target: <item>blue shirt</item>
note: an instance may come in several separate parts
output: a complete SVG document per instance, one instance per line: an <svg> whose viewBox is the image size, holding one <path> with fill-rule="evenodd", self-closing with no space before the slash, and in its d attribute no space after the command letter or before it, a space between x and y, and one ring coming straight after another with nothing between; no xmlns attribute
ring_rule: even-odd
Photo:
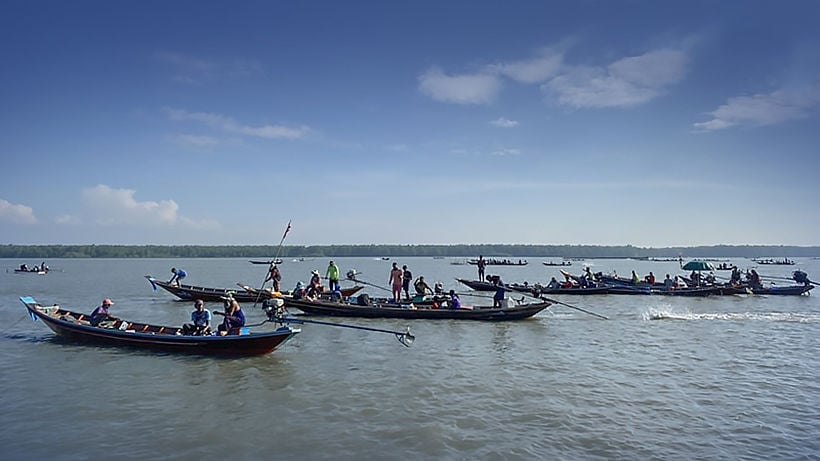
<svg viewBox="0 0 820 461"><path fill-rule="evenodd" d="M204 327L209 325L212 319L210 311L206 309L202 311L194 310L191 314L191 320L194 325L198 327Z"/></svg>

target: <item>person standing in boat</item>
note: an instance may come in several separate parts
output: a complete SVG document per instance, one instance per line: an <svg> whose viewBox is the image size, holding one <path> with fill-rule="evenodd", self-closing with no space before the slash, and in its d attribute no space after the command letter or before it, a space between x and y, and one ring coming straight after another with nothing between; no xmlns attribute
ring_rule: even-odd
<svg viewBox="0 0 820 461"><path fill-rule="evenodd" d="M195 308L191 314L191 323L187 323L183 325L182 330L183 335L206 335L210 334L210 324L212 319L211 312L207 309L205 309L203 300L197 299L194 304Z"/></svg>
<svg viewBox="0 0 820 461"><path fill-rule="evenodd" d="M330 293L340 290L339 283L339 268L335 265L334 261L331 260L326 271L326 278L328 279L329 289Z"/></svg>
<svg viewBox="0 0 820 461"><path fill-rule="evenodd" d="M479 281L483 281L485 280L485 276L486 260L484 260L483 255L480 255L477 263L478 271L478 279Z"/></svg>
<svg viewBox="0 0 820 461"><path fill-rule="evenodd" d="M170 284L175 284L179 285L183 279L187 276L187 272L184 269L172 267L170 271L174 274L168 282Z"/></svg>
<svg viewBox="0 0 820 461"><path fill-rule="evenodd" d="M505 294L505 288L502 280L499 278L496 284L496 289L495 293L493 297L493 308L501 308L504 300Z"/></svg>
<svg viewBox="0 0 820 461"><path fill-rule="evenodd" d="M274 262L270 266L268 275L262 285L268 281L272 281L273 288L273 292L279 292L280 290L281 275L280 271L278 267Z"/></svg>
<svg viewBox="0 0 820 461"><path fill-rule="evenodd" d="M737 286L741 284L741 275L739 270L736 266L732 266L732 270L730 278L730 285L735 286Z"/></svg>
<svg viewBox="0 0 820 461"><path fill-rule="evenodd" d="M408 268L407 265L403 265L402 270L402 290L404 291L406 300L410 300L409 292L409 288L413 278L412 273Z"/></svg>
<svg viewBox="0 0 820 461"><path fill-rule="evenodd" d="M398 266L396 262L393 262L391 271L390 271L388 284L391 286L391 291L394 299L397 303L401 298L401 294L403 278L403 272Z"/></svg>

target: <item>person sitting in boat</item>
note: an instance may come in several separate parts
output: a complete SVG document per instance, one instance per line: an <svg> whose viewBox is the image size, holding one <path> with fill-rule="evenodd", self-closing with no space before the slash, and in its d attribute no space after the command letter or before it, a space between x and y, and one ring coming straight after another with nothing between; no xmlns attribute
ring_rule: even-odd
<svg viewBox="0 0 820 461"><path fill-rule="evenodd" d="M434 285L434 294L438 295L443 294L443 284L439 281L437 281Z"/></svg>
<svg viewBox="0 0 820 461"><path fill-rule="evenodd" d="M293 298L298 300L303 298L305 293L304 287L302 282L298 281L292 293Z"/></svg>
<svg viewBox="0 0 820 461"><path fill-rule="evenodd" d="M689 286L686 281L682 276L676 276L675 278L675 282L674 287L677 288L686 288Z"/></svg>
<svg viewBox="0 0 820 461"><path fill-rule="evenodd" d="M734 286L740 285L741 283L741 276L740 272L737 267L738 266L733 266L732 268L732 272L730 278L730 284Z"/></svg>
<svg viewBox="0 0 820 461"><path fill-rule="evenodd" d="M40 266L40 270L44 272L48 272L49 270L48 265L47 267L44 261L42 261Z"/></svg>
<svg viewBox="0 0 820 461"><path fill-rule="evenodd" d="M632 270L632 275L631 280L633 284L638 284L640 283L640 279L635 270Z"/></svg>
<svg viewBox="0 0 820 461"><path fill-rule="evenodd" d="M26 263L20 265L20 270L23 271L27 271L28 273L29 269Z"/></svg>
<svg viewBox="0 0 820 461"><path fill-rule="evenodd" d="M312 275L308 285L308 290L312 289L318 292L321 292L321 277L317 269L311 272Z"/></svg>
<svg viewBox="0 0 820 461"><path fill-rule="evenodd" d="M450 310L451 309L458 309L461 307L461 303L459 298L457 294L456 294L454 290L450 290L449 293L449 298L448 302Z"/></svg>
<svg viewBox="0 0 820 461"><path fill-rule="evenodd" d="M204 308L204 301L199 299L194 302L195 309L191 312L191 323L187 323L183 325L182 330L183 335L206 335L210 334L210 325L212 318L210 311Z"/></svg>
<svg viewBox="0 0 820 461"><path fill-rule="evenodd" d="M749 285L754 289L758 289L762 288L761 280L759 275L754 268L749 272L748 277Z"/></svg>
<svg viewBox="0 0 820 461"><path fill-rule="evenodd" d="M414 287L417 295L433 294L434 292L424 280L424 276L419 276L414 283Z"/></svg>
<svg viewBox="0 0 820 461"><path fill-rule="evenodd" d="M696 272L693 270L690 274L690 279L693 283L694 285L699 286L700 284L700 275Z"/></svg>
<svg viewBox="0 0 820 461"><path fill-rule="evenodd" d="M91 313L90 318L90 324L93 326L99 326L101 322L112 319L109 309L113 303L111 299L105 298L99 306Z"/></svg>
<svg viewBox="0 0 820 461"><path fill-rule="evenodd" d="M560 288L560 284L555 277L552 277L548 284L546 288L551 290L558 289Z"/></svg>
<svg viewBox="0 0 820 461"><path fill-rule="evenodd" d="M645 282L649 284L650 285L654 285L655 283L655 277L652 271L650 271L648 275L644 278Z"/></svg>
<svg viewBox="0 0 820 461"><path fill-rule="evenodd" d="M490 275L486 277L488 281L494 285L497 285L502 282L501 281L500 276L496 275Z"/></svg>
<svg viewBox="0 0 820 461"><path fill-rule="evenodd" d="M670 274L666 274L666 278L664 280L664 287L665 291L670 291L674 289L675 287L675 282L671 279Z"/></svg>
<svg viewBox="0 0 820 461"><path fill-rule="evenodd" d="M172 266L171 271L174 274L168 282L170 284L174 284L179 285L183 279L187 276L187 272L180 268L178 269Z"/></svg>
<svg viewBox="0 0 820 461"><path fill-rule="evenodd" d="M225 299L224 306L225 311L223 312L216 311L216 313L224 316L224 320L218 327L219 336L224 336L230 334L238 334L240 328L245 325L245 317L238 302L230 296L229 298Z"/></svg>

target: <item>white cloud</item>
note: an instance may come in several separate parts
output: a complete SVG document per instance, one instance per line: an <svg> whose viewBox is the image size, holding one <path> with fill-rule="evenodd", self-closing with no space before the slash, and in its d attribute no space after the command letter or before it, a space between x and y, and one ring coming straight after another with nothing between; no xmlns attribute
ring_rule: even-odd
<svg viewBox="0 0 820 461"><path fill-rule="evenodd" d="M492 68L499 73L521 83L531 84L543 82L556 75L563 65L563 54L548 49L541 52L539 56L529 60L525 60L493 66Z"/></svg>
<svg viewBox="0 0 820 461"><path fill-rule="evenodd" d="M106 226L125 225L143 227L165 227L180 226L195 229L212 229L220 227L216 221L196 221L178 214L179 206L174 200L150 201L137 201L134 197L136 191L127 189L114 189L106 185L101 184L94 187L83 190L82 195L94 222L99 225Z"/></svg>
<svg viewBox="0 0 820 461"><path fill-rule="evenodd" d="M502 117L497 119L490 122L491 125L502 128L511 128L519 125L519 121L510 120Z"/></svg>
<svg viewBox="0 0 820 461"><path fill-rule="evenodd" d="M570 66L565 63L563 51L547 47L532 59L492 65L475 74L448 75L436 68L431 69L419 77L419 90L438 101L465 104L487 104L493 102L500 90L505 77L523 84L540 84L541 91L561 104L578 108L629 107L645 103L660 95L671 85L680 81L687 71L688 57L683 51L670 48L664 48L650 51L641 55L623 58L604 66Z"/></svg>
<svg viewBox="0 0 820 461"><path fill-rule="evenodd" d="M511 148L503 148L491 152L491 155L496 156L513 156L518 155L520 154L520 150Z"/></svg>
<svg viewBox="0 0 820 461"><path fill-rule="evenodd" d="M0 221L5 221L17 224L37 224L37 219L34 214L32 208L24 205L13 204L3 199L0 199Z"/></svg>
<svg viewBox="0 0 820 461"><path fill-rule="evenodd" d="M418 77L420 91L438 101L462 104L489 104L494 100L501 87L501 80L495 75L484 73L453 75L447 75L434 67Z"/></svg>
<svg viewBox="0 0 820 461"><path fill-rule="evenodd" d="M692 126L699 131L714 131L740 125L752 125L761 126L778 124L788 121L807 117L811 109L820 104L820 81L810 86L791 91L783 90L778 90L768 94L758 94L750 96L741 96L730 98L726 104L720 106L715 110L709 113L713 118L709 121L696 123Z"/></svg>
<svg viewBox="0 0 820 461"><path fill-rule="evenodd" d="M199 122L211 127L222 130L227 132L269 139L296 139L303 138L309 133L310 129L306 126L292 127L288 127L280 125L272 125L252 126L242 125L231 118L218 114L199 112L191 112L179 109L165 108L164 110L168 115L170 119L177 121L185 121L190 120Z"/></svg>
<svg viewBox="0 0 820 461"><path fill-rule="evenodd" d="M670 49L661 49L638 56L624 58L614 62L605 68L584 66L571 68L542 85L542 91L555 97L559 103L577 108L628 107L645 103L663 93L665 88L681 80L686 72L687 56L682 52Z"/></svg>

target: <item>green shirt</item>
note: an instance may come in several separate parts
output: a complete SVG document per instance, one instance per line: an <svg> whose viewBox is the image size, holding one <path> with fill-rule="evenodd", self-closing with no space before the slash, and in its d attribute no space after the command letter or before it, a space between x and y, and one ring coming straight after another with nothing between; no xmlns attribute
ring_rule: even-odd
<svg viewBox="0 0 820 461"><path fill-rule="evenodd" d="M334 280L338 280L339 278L339 268L334 263L333 265L329 265L326 272L326 278Z"/></svg>

